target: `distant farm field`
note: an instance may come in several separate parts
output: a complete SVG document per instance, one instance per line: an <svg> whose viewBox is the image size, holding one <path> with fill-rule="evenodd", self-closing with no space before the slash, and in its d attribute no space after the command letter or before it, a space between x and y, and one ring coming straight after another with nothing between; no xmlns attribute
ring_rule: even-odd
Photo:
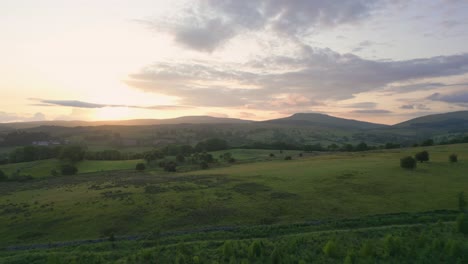
<svg viewBox="0 0 468 264"><path fill-rule="evenodd" d="M295 156L289 161L279 160L233 165L226 167L182 173L120 171L100 172L80 175L54 177L21 183L5 181L0 187L0 232L3 236L0 246L103 237L107 237L111 234L119 235L138 234L154 230L166 231L179 230L190 230L203 227L284 224L297 223L323 219L343 219L378 214L457 209L457 194L462 191L468 194L468 144L420 148L339 154L304 157ZM400 157L411 155L423 149L429 150L430 162L419 164L415 170L406 170L399 167ZM137 161L104 163L98 162L82 162L80 171L95 171L115 165L115 170L133 168ZM456 152L459 157L459 163L449 163L448 156ZM250 155L246 150L232 151L234 159L238 155Z"/></svg>
<svg viewBox="0 0 468 264"><path fill-rule="evenodd" d="M50 159L48 160L42 160L30 162L16 163L12 164L0 165L0 169L7 174L10 174L18 170L21 174L30 175L36 178L40 178L47 177L51 176L51 171L55 169L55 170L59 171L60 166L61 162L56 159ZM79 174L85 173L105 171L121 170L125 170L134 169L136 164L144 160L134 160L112 161L96 161L87 160L76 163Z"/></svg>

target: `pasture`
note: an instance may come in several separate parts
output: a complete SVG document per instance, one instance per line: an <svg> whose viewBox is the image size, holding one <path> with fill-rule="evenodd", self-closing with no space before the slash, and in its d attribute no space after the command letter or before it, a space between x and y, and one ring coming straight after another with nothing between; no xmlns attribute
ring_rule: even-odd
<svg viewBox="0 0 468 264"><path fill-rule="evenodd" d="M406 170L399 167L399 158L413 154L423 148L351 153L343 153L279 160L241 164L218 168L181 173L167 173L158 171L136 172L132 170L98 172L72 176L60 176L34 180L22 183L14 182L3 182L0 187L0 219L1 247L14 245L52 242L147 233L156 230L163 232L221 226L244 226L299 223L327 219L341 219L380 214L457 209L457 194L462 191L468 194L468 161L468 144L426 147L430 154L430 162L419 164L416 170ZM451 152L459 155L459 163L448 163L448 156ZM87 164L91 171L101 169L97 164Z"/></svg>
<svg viewBox="0 0 468 264"><path fill-rule="evenodd" d="M15 163L10 164L0 165L0 170L10 175L16 171L18 171L22 174L26 175L30 175L35 178L40 178L51 177L51 171L54 170L60 171L59 170L61 163L58 159L51 159L47 160L42 160L29 162ZM79 174L105 171L124 170L133 170L137 163L143 162L143 160L102 161L91 160L86 160L75 163Z"/></svg>

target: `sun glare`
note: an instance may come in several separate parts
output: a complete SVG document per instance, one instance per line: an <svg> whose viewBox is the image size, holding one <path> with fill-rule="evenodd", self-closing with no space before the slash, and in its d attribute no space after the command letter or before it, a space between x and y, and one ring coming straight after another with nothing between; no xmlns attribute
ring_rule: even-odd
<svg viewBox="0 0 468 264"><path fill-rule="evenodd" d="M131 114L131 110L129 108L123 107L104 107L106 108L101 108L96 110L95 119L98 120L122 120L129 119L133 118Z"/></svg>

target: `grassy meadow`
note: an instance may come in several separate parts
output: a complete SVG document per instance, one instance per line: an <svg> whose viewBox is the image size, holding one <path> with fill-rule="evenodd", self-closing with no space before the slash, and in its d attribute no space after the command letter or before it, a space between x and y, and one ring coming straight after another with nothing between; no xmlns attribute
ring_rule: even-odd
<svg viewBox="0 0 468 264"><path fill-rule="evenodd" d="M61 160L53 159L43 160L29 162L15 163L10 164L0 165L0 169L7 174L11 174L16 171L22 172L20 174L30 175L35 178L40 178L51 177L51 171L54 170L60 171ZM78 170L78 174L97 172L105 171L124 170L133 170L137 163L143 162L143 160L102 161L99 160L84 160L75 164Z"/></svg>
<svg viewBox="0 0 468 264"><path fill-rule="evenodd" d="M278 160L231 165L224 167L181 173L170 173L158 171L137 172L132 170L117 170L100 172L102 165L119 166L113 169L128 169L134 167L135 161L124 166L125 162L84 162L80 171L99 172L70 176L61 176L38 179L22 183L16 182L3 182L0 188L0 219L1 247L16 245L127 235L142 234L155 230L163 232L221 226L228 227L299 223L327 219L338 220L380 214L457 209L457 194L462 191L468 193L468 161L468 144L425 147L430 152L430 162L419 164L415 170L404 170L399 167L399 158L414 154L422 148L352 153L341 153L317 156L293 157L293 161ZM448 156L451 152L459 155L459 163L448 163Z"/></svg>

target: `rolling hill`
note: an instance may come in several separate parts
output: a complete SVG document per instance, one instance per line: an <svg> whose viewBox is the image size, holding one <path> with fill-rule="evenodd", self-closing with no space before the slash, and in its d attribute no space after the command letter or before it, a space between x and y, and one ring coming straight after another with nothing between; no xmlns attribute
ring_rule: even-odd
<svg viewBox="0 0 468 264"><path fill-rule="evenodd" d="M45 126L77 127L82 126L104 126L108 125L117 126L145 126L152 125L175 124L240 124L249 123L253 121L231 118L223 118L208 116L184 116L180 117L167 119L134 119L128 120L94 121L81 121L77 120L71 121L58 120L54 121L45 121L25 122L5 123L0 126L4 129L12 128L15 129L24 129Z"/></svg>
<svg viewBox="0 0 468 264"><path fill-rule="evenodd" d="M387 127L387 125L379 124L349 119L340 118L331 116L325 114L313 113L296 113L289 117L264 121L262 122L266 123L277 124L293 125L316 126L329 128L364 129L373 129Z"/></svg>

